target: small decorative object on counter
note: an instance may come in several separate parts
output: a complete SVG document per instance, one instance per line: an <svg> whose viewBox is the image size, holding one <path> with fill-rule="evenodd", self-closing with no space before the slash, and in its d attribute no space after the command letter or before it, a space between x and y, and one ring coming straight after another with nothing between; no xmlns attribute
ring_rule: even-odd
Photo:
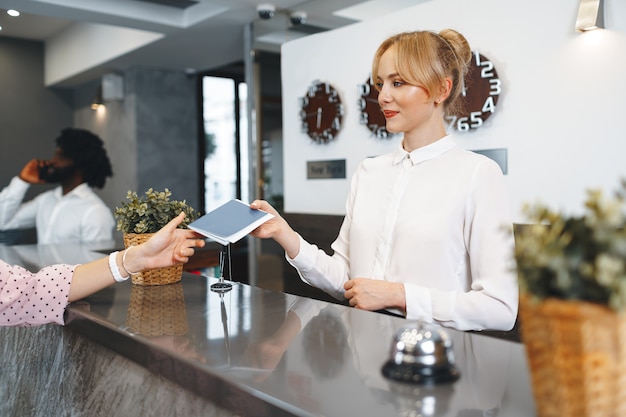
<svg viewBox="0 0 626 417"><path fill-rule="evenodd" d="M126 248L143 243L175 217L182 211L186 212L186 217L179 227L187 228L188 224L196 219L199 214L184 201L170 200L171 193L167 188L163 191L154 191L151 187L142 197L138 196L136 192L128 191L127 196L127 201L116 207L114 214L117 221L117 230L123 232L124 243ZM144 285L160 285L178 282L182 279L183 264L179 264L171 267L155 269L131 274L133 284Z"/></svg>
<svg viewBox="0 0 626 417"><path fill-rule="evenodd" d="M598 416L614 417L626 415L626 217L625 204L626 182L622 181L621 188L611 197L605 196L601 190L589 190L582 215L569 215L554 211L540 204L523 208L532 224L518 226L515 254L521 292L520 311L522 341L525 345L532 378L533 392L539 417Z"/></svg>
<svg viewBox="0 0 626 417"><path fill-rule="evenodd" d="M384 376L397 381L416 384L433 384L454 382L459 378L460 374L455 365L455 358L451 340L448 335L443 329L426 324L421 320L416 327L408 327L400 329L394 337L390 357L383 367L382 371Z"/></svg>

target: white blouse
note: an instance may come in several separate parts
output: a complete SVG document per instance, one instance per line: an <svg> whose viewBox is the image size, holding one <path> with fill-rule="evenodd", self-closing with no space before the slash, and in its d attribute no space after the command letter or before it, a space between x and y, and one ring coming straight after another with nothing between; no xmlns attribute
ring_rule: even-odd
<svg viewBox="0 0 626 417"><path fill-rule="evenodd" d="M509 329L514 326L518 305L518 289L513 257L514 239L503 175L498 165L489 158L459 148L449 135L432 144L409 153L400 148L395 152L363 161L352 178L351 191L346 204L346 215L338 237L332 245L333 255L329 256L317 247L301 239L300 251L296 257L288 260L297 270L304 281L325 291L338 299L343 299L343 283L352 278L369 278L404 283L406 298L406 318L423 320L462 330Z"/></svg>

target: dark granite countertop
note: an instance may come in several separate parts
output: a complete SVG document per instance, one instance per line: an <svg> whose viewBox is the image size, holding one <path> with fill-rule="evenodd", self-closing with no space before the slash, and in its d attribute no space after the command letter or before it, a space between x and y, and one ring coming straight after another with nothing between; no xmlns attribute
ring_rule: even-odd
<svg viewBox="0 0 626 417"><path fill-rule="evenodd" d="M114 285L67 308L65 332L71 332L74 337L84 337L137 364L159 378L165 378L194 395L228 413L240 416L447 416L455 417L503 415L509 417L535 416L535 412L524 348L522 344L477 334L445 329L453 343L457 366L462 376L457 382L429 387L392 382L382 375L381 368L388 359L393 336L399 328L416 324L402 318L371 312L235 283L231 291L221 294L211 291L210 285L217 279L185 272L180 283L149 287L133 285L129 281ZM128 382L120 378L116 383L123 387ZM37 266L39 259L29 258L30 263ZM192 415L181 411L178 415Z"/></svg>

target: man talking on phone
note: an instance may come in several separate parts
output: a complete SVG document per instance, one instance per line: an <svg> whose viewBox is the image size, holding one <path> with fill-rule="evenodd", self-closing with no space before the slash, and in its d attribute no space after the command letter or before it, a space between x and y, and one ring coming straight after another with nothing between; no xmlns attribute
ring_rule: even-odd
<svg viewBox="0 0 626 417"><path fill-rule="evenodd" d="M111 211L92 189L104 187L107 177L112 176L112 168L102 140L96 135L84 129L65 128L56 140L56 151L51 160L34 159L28 162L21 171L0 193L0 230L28 228L36 227L37 231L37 243L46 244L64 242L87 242L112 239L115 221ZM32 184L60 184L56 188L43 192L30 201L23 202L25 194Z"/></svg>

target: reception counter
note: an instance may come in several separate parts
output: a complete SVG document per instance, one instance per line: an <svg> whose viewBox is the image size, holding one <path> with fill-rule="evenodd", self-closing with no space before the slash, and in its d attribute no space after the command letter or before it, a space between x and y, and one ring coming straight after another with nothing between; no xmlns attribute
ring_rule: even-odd
<svg viewBox="0 0 626 417"><path fill-rule="evenodd" d="M535 416L535 411L523 344L474 333L446 330L452 341L460 378L456 383L433 386L408 385L385 379L380 370L388 358L393 336L398 329L414 323L401 318L235 283L230 291L222 294L210 290L215 278L185 273L181 283L144 288L124 281L67 307L65 327L51 325L34 328L0 328L0 349L2 356L0 416L98 416L102 415L217 416L440 416L463 417L500 415L510 417ZM50 262L52 248L38 246L0 247L0 254L35 269ZM61 256L71 263L96 259L107 249L105 244L78 248L54 248L55 256Z"/></svg>

